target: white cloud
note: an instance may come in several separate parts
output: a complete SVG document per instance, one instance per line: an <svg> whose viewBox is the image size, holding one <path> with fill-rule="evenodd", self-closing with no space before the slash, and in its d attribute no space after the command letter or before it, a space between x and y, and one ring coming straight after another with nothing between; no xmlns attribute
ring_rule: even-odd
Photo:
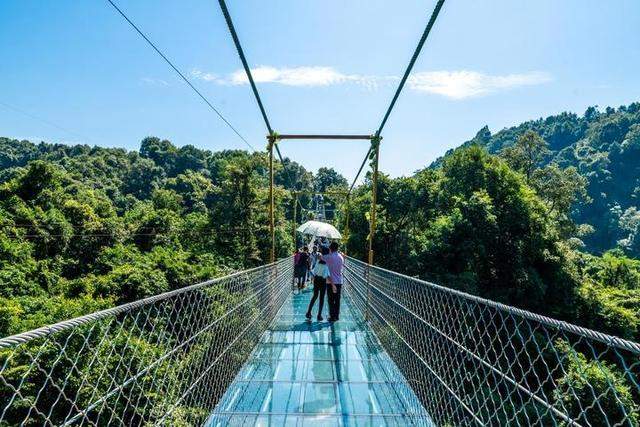
<svg viewBox="0 0 640 427"><path fill-rule="evenodd" d="M411 75L408 81L409 88L416 91L435 94L458 100L473 97L481 96L500 91L522 86L536 85L548 82L552 79L549 74L541 72L531 72L518 74L496 75L490 75L475 71L463 70L454 71L438 71L418 72ZM396 84L399 80L399 76L384 76L353 74L345 74L332 67L326 66L277 67L262 65L252 69L252 74L256 83L271 84L298 87L323 87L342 84L356 84L372 91L384 84ZM243 85L248 84L248 79L243 69L239 69L225 76L215 74L195 69L191 73L192 77L205 81L223 85Z"/></svg>
<svg viewBox="0 0 640 427"><path fill-rule="evenodd" d="M326 86L338 84L346 82L350 78L331 67L316 66L312 67L278 68L269 66L260 66L251 70L256 83L275 83L290 86ZM248 81L244 70L238 70L230 75L230 80L231 84L246 84Z"/></svg>
<svg viewBox="0 0 640 427"><path fill-rule="evenodd" d="M221 82L221 81L217 75L212 73L204 72L198 69L193 69L191 72L192 77L206 81L211 82Z"/></svg>
<svg viewBox="0 0 640 427"><path fill-rule="evenodd" d="M168 82L164 80L155 78L154 78L145 77L140 80L144 83L151 86L169 86Z"/></svg>
<svg viewBox="0 0 640 427"><path fill-rule="evenodd" d="M481 96L500 91L522 86L528 86L546 83L552 80L549 74L542 72L531 72L519 74L497 75L493 76L474 71L463 70L459 71L441 71L419 72L412 75L408 80L409 86L413 90L441 95L455 100Z"/></svg>
<svg viewBox="0 0 640 427"><path fill-rule="evenodd" d="M312 87L327 86L350 83L356 84L371 90L376 89L383 83L398 80L393 76L371 76L355 74L344 74L332 67L324 66L279 67L267 66L259 66L251 70L255 83L268 83L299 87ZM239 85L248 84L248 79L243 69L239 69L225 77L220 77L211 73L206 73L196 69L191 72L192 77L220 84Z"/></svg>

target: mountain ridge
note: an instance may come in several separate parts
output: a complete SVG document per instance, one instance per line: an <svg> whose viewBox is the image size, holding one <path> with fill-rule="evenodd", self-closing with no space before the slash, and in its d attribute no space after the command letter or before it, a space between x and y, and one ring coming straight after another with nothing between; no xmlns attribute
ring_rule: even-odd
<svg viewBox="0 0 640 427"><path fill-rule="evenodd" d="M587 193L591 202L574 205L573 219L578 223L592 225L593 232L583 238L586 250L593 253L602 253L617 246L635 257L640 256L640 215L637 206L640 195L640 103L636 102L616 108L608 107L601 111L597 106L588 107L582 116L567 112L527 121L513 127L506 127L495 133L491 132L488 126L481 128L473 138L450 150L433 162L427 168L439 168L444 159L452 155L456 150L478 144L492 154L499 154L506 148L513 146L518 139L528 131L533 131L547 142L550 153L543 161L541 166L554 164L562 168L575 167L580 175L587 179Z"/></svg>

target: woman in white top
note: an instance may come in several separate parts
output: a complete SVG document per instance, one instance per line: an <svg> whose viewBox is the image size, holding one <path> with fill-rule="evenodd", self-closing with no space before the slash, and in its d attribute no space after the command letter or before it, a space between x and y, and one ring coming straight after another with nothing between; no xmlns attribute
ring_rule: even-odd
<svg viewBox="0 0 640 427"><path fill-rule="evenodd" d="M313 277L315 274L314 272L315 268L320 256L320 251L319 253L318 249L314 244L312 252L310 254L310 265L309 276L309 280L313 281Z"/></svg>
<svg viewBox="0 0 640 427"><path fill-rule="evenodd" d="M328 282L330 285L330 274L326 263L322 258L323 255L329 255L329 249L322 247L321 250L321 254L318 255L316 264L313 270L314 281L313 296L308 307L306 318L311 321L312 314L311 313L316 300L319 296L319 306L317 318L318 322L323 320L322 311L324 304L324 300L327 284Z"/></svg>

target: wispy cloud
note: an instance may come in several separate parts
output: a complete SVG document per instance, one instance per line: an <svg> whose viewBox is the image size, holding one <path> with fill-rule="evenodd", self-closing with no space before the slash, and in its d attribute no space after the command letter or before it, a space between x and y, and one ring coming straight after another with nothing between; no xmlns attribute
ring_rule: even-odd
<svg viewBox="0 0 640 427"><path fill-rule="evenodd" d="M251 69L254 80L258 83L268 83L299 87L311 87L328 86L351 83L359 85L369 89L377 89L381 84L397 80L396 76L375 76L355 74L344 74L332 67L322 66L284 67L280 68L271 66L260 66ZM195 78L220 84L239 85L248 84L248 79L243 69L237 70L226 76L222 77L195 69L190 74Z"/></svg>
<svg viewBox="0 0 640 427"><path fill-rule="evenodd" d="M222 83L223 81L219 79L219 77L215 74L207 72L204 72L198 69L193 69L191 72L192 77L206 81L213 82L218 82Z"/></svg>
<svg viewBox="0 0 640 427"><path fill-rule="evenodd" d="M145 77L140 80L144 83L144 84L152 86L169 86L168 82L162 79L147 77Z"/></svg>
<svg viewBox="0 0 640 427"><path fill-rule="evenodd" d="M330 67L317 66L312 67L279 68L268 66L261 66L251 70L256 82L265 83L275 83L290 86L328 86L343 83L347 80L347 76ZM247 77L242 69L232 73L230 80L232 84L247 84Z"/></svg>
<svg viewBox="0 0 640 427"><path fill-rule="evenodd" d="M553 80L548 73L540 72L531 72L518 74L496 75L489 75L474 71L462 70L460 71L441 71L419 72L412 75L408 81L409 87L416 91L436 94L457 100L486 95L496 92L523 86L529 86L542 84Z"/></svg>
<svg viewBox="0 0 640 427"><path fill-rule="evenodd" d="M518 74L496 75L490 75L475 71L463 70L454 71L432 71L415 73L408 79L408 88L420 92L434 94L457 100L482 96L516 87L542 84L552 80L549 74L542 72L531 72ZM256 83L276 84L297 87L323 87L344 84L353 84L361 86L369 90L376 90L382 85L399 82L399 76L386 76L355 74L346 74L341 72L333 67L325 66L278 67L263 65L252 69L252 74ZM195 69L191 73L192 77L205 81L223 85L244 85L249 83L243 68L229 74L224 76Z"/></svg>

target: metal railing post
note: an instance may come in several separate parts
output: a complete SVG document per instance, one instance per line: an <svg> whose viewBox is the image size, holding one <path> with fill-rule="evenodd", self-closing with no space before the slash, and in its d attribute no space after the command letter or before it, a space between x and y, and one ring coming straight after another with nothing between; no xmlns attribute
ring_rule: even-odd
<svg viewBox="0 0 640 427"><path fill-rule="evenodd" d="M347 249L349 237L349 233L350 205L350 194L347 194L346 207L345 217L344 238L345 243L343 248L344 250L345 255L348 255L348 249Z"/></svg>
<svg viewBox="0 0 640 427"><path fill-rule="evenodd" d="M268 143L269 159L269 178L270 182L269 187L269 226L271 242L270 257L270 261L272 264L275 260L275 221L274 214L275 216L274 197L274 159L273 150L277 140L277 136L273 133L268 136L269 145Z"/></svg>
<svg viewBox="0 0 640 427"><path fill-rule="evenodd" d="M297 220L297 210L298 196L297 192L294 191L293 212L293 225L292 229L293 237L294 251L297 247L297 236L296 232Z"/></svg>
<svg viewBox="0 0 640 427"><path fill-rule="evenodd" d="M381 137L372 137L373 152L372 167L372 197L370 215L370 228L368 250L368 264L373 265L374 256L373 245L376 223L377 190L378 174L379 144L380 146Z"/></svg>
<svg viewBox="0 0 640 427"><path fill-rule="evenodd" d="M377 201L378 166L380 142L382 138L376 135L371 138L371 143L373 151L372 168L372 196L370 216L370 226L368 250L367 286L367 299L365 315L365 319L369 321L369 315L371 300L371 267L374 261L374 254L373 245L376 223Z"/></svg>

